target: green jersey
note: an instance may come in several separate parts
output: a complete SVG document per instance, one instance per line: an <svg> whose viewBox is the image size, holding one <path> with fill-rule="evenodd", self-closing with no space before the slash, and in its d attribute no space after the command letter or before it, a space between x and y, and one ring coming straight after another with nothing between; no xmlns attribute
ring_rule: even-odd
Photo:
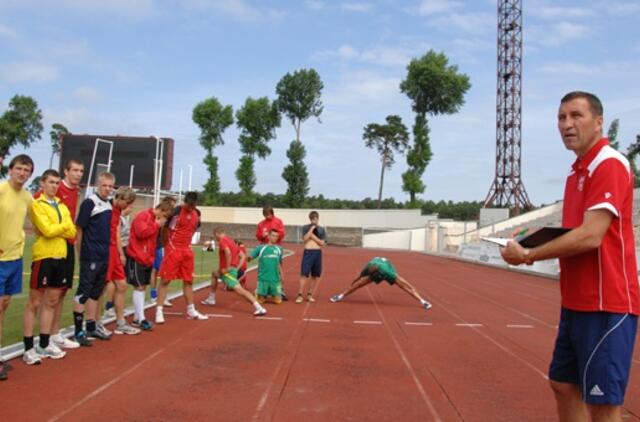
<svg viewBox="0 0 640 422"><path fill-rule="evenodd" d="M372 281L378 283L384 280L392 283L396 281L397 276L397 272L395 268L390 261L385 258L381 257L374 257L371 261L367 263L361 274L362 276L368 275ZM377 266L377 270L372 272L369 267L374 265Z"/></svg>
<svg viewBox="0 0 640 422"><path fill-rule="evenodd" d="M267 244L258 246L252 250L250 254L252 258L258 258L258 280L265 282L280 282L280 273L279 268L283 258L283 251L280 246Z"/></svg>

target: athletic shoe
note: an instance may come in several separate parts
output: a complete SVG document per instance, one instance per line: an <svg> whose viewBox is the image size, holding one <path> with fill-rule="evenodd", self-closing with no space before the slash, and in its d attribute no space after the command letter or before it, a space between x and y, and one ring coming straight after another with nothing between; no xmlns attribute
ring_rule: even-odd
<svg viewBox="0 0 640 422"><path fill-rule="evenodd" d="M342 294L339 294L332 296L330 299L331 302L335 303L341 301L343 299L343 295Z"/></svg>
<svg viewBox="0 0 640 422"><path fill-rule="evenodd" d="M284 299L280 296L274 296L273 299L272 298L274 304L281 304Z"/></svg>
<svg viewBox="0 0 640 422"><path fill-rule="evenodd" d="M153 325L150 321L146 320L144 320L140 322L140 328L145 331L150 331L153 329Z"/></svg>
<svg viewBox="0 0 640 422"><path fill-rule="evenodd" d="M210 296L209 295L206 299L201 301L202 304L212 306L216 305L216 301L214 297Z"/></svg>
<svg viewBox="0 0 640 422"><path fill-rule="evenodd" d="M57 346L57 347L65 349L75 349L80 347L80 346L77 342L67 338L60 334L56 334L56 335L51 336L51 342Z"/></svg>
<svg viewBox="0 0 640 422"><path fill-rule="evenodd" d="M199 312L196 310L195 310L191 312L188 311L187 313L187 317L188 319L197 320L207 320L210 318L206 315L204 315Z"/></svg>
<svg viewBox="0 0 640 422"><path fill-rule="evenodd" d="M315 302L315 300L311 293L308 293L307 296L307 301L311 303Z"/></svg>
<svg viewBox="0 0 640 422"><path fill-rule="evenodd" d="M165 322L164 316L162 312L160 312L156 311L155 319L155 323L158 324L164 324Z"/></svg>
<svg viewBox="0 0 640 422"><path fill-rule="evenodd" d="M7 370L3 367L1 368L0 369L0 381L3 381L8 379L8 375Z"/></svg>
<svg viewBox="0 0 640 422"><path fill-rule="evenodd" d="M86 332L82 331L79 332L74 335L74 339L80 346L85 347L90 347L92 346L91 342L88 338Z"/></svg>
<svg viewBox="0 0 640 422"><path fill-rule="evenodd" d="M2 369L6 371L10 371L14 369L12 365L9 363L5 361L0 364L0 370Z"/></svg>
<svg viewBox="0 0 640 422"><path fill-rule="evenodd" d="M36 351L35 348L33 348L26 351L24 352L23 357L23 361L28 365L39 365L41 362L41 358Z"/></svg>
<svg viewBox="0 0 640 422"><path fill-rule="evenodd" d="M171 302L167 299L165 299L163 306L167 307L171 307L173 306Z"/></svg>
<svg viewBox="0 0 640 422"><path fill-rule="evenodd" d="M104 341L108 340L112 337L101 330L100 331L98 326L96 326L96 330L87 332L87 337L91 339L99 339Z"/></svg>
<svg viewBox="0 0 640 422"><path fill-rule="evenodd" d="M115 308L111 308L107 310L106 310L103 315L102 320L106 320L112 318L116 318Z"/></svg>
<svg viewBox="0 0 640 422"><path fill-rule="evenodd" d="M140 329L131 326L125 323L121 325L119 324L117 325L114 331L115 334L120 335L126 334L129 335L136 335L140 333Z"/></svg>
<svg viewBox="0 0 640 422"><path fill-rule="evenodd" d="M113 334L113 332L105 327L102 323L98 322L96 325L96 331L100 331L101 332L106 336L111 337Z"/></svg>
<svg viewBox="0 0 640 422"><path fill-rule="evenodd" d="M298 296L296 298L295 303L298 304L302 303L304 300L303 296L301 295L303 294L298 294Z"/></svg>
<svg viewBox="0 0 640 422"><path fill-rule="evenodd" d="M288 298L284 291L281 292L281 297L282 301L288 301Z"/></svg>
<svg viewBox="0 0 640 422"><path fill-rule="evenodd" d="M262 307L258 309L253 313L254 316L258 316L265 315L267 314L267 310L263 307Z"/></svg>
<svg viewBox="0 0 640 422"><path fill-rule="evenodd" d="M47 358L56 359L61 359L65 357L66 353L60 349L51 342L46 348L41 348L38 344L35 348L37 354L43 359Z"/></svg>
<svg viewBox="0 0 640 422"><path fill-rule="evenodd" d="M423 306L425 310L428 310L432 308L432 304L426 301L421 305Z"/></svg>

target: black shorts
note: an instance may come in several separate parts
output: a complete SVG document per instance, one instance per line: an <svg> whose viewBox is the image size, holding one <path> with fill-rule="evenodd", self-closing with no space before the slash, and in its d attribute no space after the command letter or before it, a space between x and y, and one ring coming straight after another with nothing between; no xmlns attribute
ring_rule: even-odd
<svg viewBox="0 0 640 422"><path fill-rule="evenodd" d="M73 285L73 281L75 269L75 246L67 242L67 256L65 260L65 268L66 288L71 289Z"/></svg>
<svg viewBox="0 0 640 422"><path fill-rule="evenodd" d="M143 265L139 263L127 255L125 269L127 279L127 283L135 287L144 287L149 285L151 280L151 274L153 266L148 267Z"/></svg>
<svg viewBox="0 0 640 422"><path fill-rule="evenodd" d="M322 272L322 251L319 249L304 249L301 265L301 275L304 277L320 277Z"/></svg>
<svg viewBox="0 0 640 422"><path fill-rule="evenodd" d="M80 260L80 271L79 282L76 296L81 303L85 303L87 299L98 300L102 294L105 284L108 261L86 261Z"/></svg>
<svg viewBox="0 0 640 422"><path fill-rule="evenodd" d="M32 261L31 270L30 289L59 288L66 288L67 283L66 276L66 260L63 258L56 259L52 258L41 259L43 260Z"/></svg>

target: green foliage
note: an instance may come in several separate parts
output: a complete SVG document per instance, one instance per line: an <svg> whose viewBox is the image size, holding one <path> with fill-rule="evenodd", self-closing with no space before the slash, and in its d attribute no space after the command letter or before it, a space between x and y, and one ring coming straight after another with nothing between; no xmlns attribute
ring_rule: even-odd
<svg viewBox="0 0 640 422"><path fill-rule="evenodd" d="M253 189L256 183L256 178L254 170L254 166L255 160L251 155L243 155L240 159L240 163L238 168L235 174L242 192L248 199L252 199L253 195ZM252 201L248 200L249 205Z"/></svg>
<svg viewBox="0 0 640 422"><path fill-rule="evenodd" d="M28 190L33 194L35 194L40 188L40 186L41 176L37 176L33 178L28 187Z"/></svg>
<svg viewBox="0 0 640 422"><path fill-rule="evenodd" d="M68 129L63 125L59 123L54 123L51 128L50 135L52 152L51 154L49 168L53 168L53 159L55 155L60 153L60 148L62 136L69 133Z"/></svg>
<svg viewBox="0 0 640 422"><path fill-rule="evenodd" d="M40 139L41 133L43 129L42 120L42 113L37 103L32 97L16 95L10 100L8 109L0 117L0 157L4 158L8 155L12 147L19 145L26 147ZM6 170L3 166L0 173L4 174Z"/></svg>
<svg viewBox="0 0 640 422"><path fill-rule="evenodd" d="M283 171L282 176L288 184L288 188L285 197L285 202L289 208L300 208L304 206L305 198L309 190L308 172L304 160L306 153L305 146L300 142L294 139L291 143L287 153L290 163Z"/></svg>
<svg viewBox="0 0 640 422"><path fill-rule="evenodd" d="M236 119L237 125L241 130L239 141L241 146L241 151L245 154L253 156L254 154L263 159L270 155L271 150L268 146L268 142L276 137L275 129L279 127L281 123L280 114L276 102L270 102L268 98L264 97L257 99L250 98L247 98L243 107L236 112Z"/></svg>
<svg viewBox="0 0 640 422"><path fill-rule="evenodd" d="M448 218L460 221L466 221L477 220L479 216L480 210L483 206L483 202L477 201L466 201L455 203L451 201L441 201L437 202L431 201L425 201L422 206L422 214L438 214L439 218Z"/></svg>
<svg viewBox="0 0 640 422"><path fill-rule="evenodd" d="M617 140L618 131L619 127L619 119L614 119L611 123L608 130L607 135L607 136L609 140L610 146L617 150L619 149L619 143Z"/></svg>
<svg viewBox="0 0 640 422"><path fill-rule="evenodd" d="M278 97L277 104L278 109L289 118L296 131L296 141L300 141L300 127L302 122L313 116L319 118L323 110L321 98L321 92L324 86L318 73L313 69L302 69L296 71L292 74L288 73L279 81L276 87L276 93Z"/></svg>
<svg viewBox="0 0 640 422"><path fill-rule="evenodd" d="M192 120L200 127L201 133L199 140L206 152L206 156L203 160L209 172L210 176L205 185L204 200L207 205L215 204L216 198L220 188L220 181L218 175L218 166L217 157L213 156L213 151L215 147L224 144L223 133L229 126L233 124L233 110L230 105L224 106L214 97L212 97L199 103L194 107L192 115Z"/></svg>
<svg viewBox="0 0 640 422"><path fill-rule="evenodd" d="M636 159L640 151L640 133L636 138L635 142L631 143L628 148L626 155L630 163L630 166L633 172L634 176L634 187L639 189L640 185L640 173L637 167L636 163Z"/></svg>
<svg viewBox="0 0 640 422"><path fill-rule="evenodd" d="M416 204L416 194L424 192L425 188L421 178L432 156L429 141L429 131L427 123L427 115L451 114L457 113L464 103L464 95L471 86L468 75L458 73L458 67L454 65L449 65L448 59L444 53L437 53L430 49L427 54L417 59L412 59L407 68L407 75L400 85L401 92L405 93L412 101L412 108L416 115L414 127L414 143L407 155L408 170L402 175L403 181L403 191L410 193L410 203Z"/></svg>
<svg viewBox="0 0 640 422"><path fill-rule="evenodd" d="M369 148L376 148L381 157L381 172L378 199L379 208L382 204L382 193L385 169L390 169L395 162L394 156L394 152L403 153L408 146L409 140L409 135L406 127L402 122L400 116L394 115L390 115L386 117L386 124L371 123L364 128L363 138L365 141L365 145Z"/></svg>

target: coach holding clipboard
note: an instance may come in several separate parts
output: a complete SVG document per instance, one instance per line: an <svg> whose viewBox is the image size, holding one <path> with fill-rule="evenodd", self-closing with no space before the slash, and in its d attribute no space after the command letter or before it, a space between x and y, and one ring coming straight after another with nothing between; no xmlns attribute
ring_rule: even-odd
<svg viewBox="0 0 640 422"><path fill-rule="evenodd" d="M571 92L562 98L558 114L558 128L565 146L577 156L565 185L562 226L573 230L539 246L528 249L513 241L500 249L503 259L511 265L531 264L535 261L556 258L560 258L560 284L562 307L557 339L549 372L550 383L555 396L560 421L588 420L590 414L593 421L622 421L621 408L628 382L637 327L637 319L640 309L632 217L634 180L628 160L609 145L608 139L602 137L603 111L601 102L595 95L584 92Z"/></svg>

